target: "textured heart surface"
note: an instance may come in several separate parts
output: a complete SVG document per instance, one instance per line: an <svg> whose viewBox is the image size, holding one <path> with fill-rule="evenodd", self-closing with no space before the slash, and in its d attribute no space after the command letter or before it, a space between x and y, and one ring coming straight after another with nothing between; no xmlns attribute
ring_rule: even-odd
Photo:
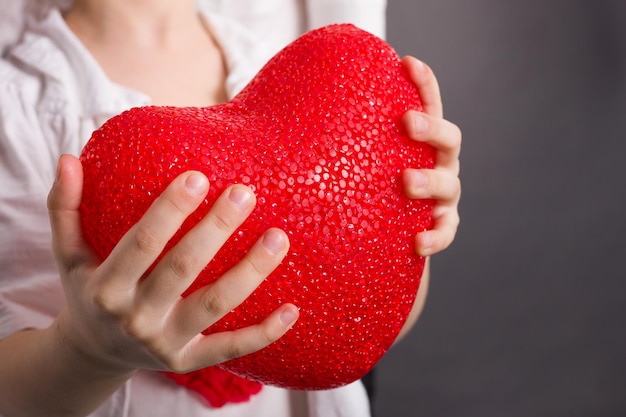
<svg viewBox="0 0 626 417"><path fill-rule="evenodd" d="M131 109L107 121L92 137L81 154L85 176L81 214L85 238L100 257L105 258L128 229L138 221L152 202L176 176L190 169L205 172L212 185L206 200L169 243L169 249L208 212L212 203L226 187L237 182L250 186L257 195L258 206L191 286L186 294L215 281L238 261L268 227L280 227L290 236L290 250L283 262L246 301L204 332L208 334L256 324L282 304L291 302L300 308L300 318L286 336L263 350L219 365L230 372L262 383L297 389L325 389L343 385L362 377L385 354L406 321L417 292L425 260L414 253L414 235L431 227L432 201L409 200L402 192L401 170L434 166L434 149L407 139L401 127L401 116L409 109L421 109L419 96L394 51L386 42L351 25L332 25L305 34L273 57L250 83L231 102L206 108L144 107Z"/></svg>

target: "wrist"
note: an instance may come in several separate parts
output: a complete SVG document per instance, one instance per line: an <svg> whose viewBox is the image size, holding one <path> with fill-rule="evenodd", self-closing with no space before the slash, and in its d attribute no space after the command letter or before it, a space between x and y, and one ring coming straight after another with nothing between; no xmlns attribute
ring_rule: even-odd
<svg viewBox="0 0 626 417"><path fill-rule="evenodd" d="M85 340L87 338L73 329L67 317L67 310L64 310L49 328L52 345L58 352L57 356L80 372L86 377L102 380L109 380L113 381L118 380L123 382L130 378L136 369L118 363L115 358L107 359L97 353L103 346L92 346L97 342Z"/></svg>
<svg viewBox="0 0 626 417"><path fill-rule="evenodd" d="M0 341L0 355L3 359L0 363L0 414L8 416L37 416L62 417L84 416L90 414L126 382L132 374L132 370L111 367L94 360L63 340L58 319L50 327L43 329L30 329L19 331Z"/></svg>

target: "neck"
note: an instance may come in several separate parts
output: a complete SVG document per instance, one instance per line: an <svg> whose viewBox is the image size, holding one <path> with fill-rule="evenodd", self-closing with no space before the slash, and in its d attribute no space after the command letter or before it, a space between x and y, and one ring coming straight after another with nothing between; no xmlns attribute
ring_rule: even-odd
<svg viewBox="0 0 626 417"><path fill-rule="evenodd" d="M226 93L224 88L226 68L220 48L196 10L195 0L75 0L65 19L68 26L96 60L110 79L116 83L149 95L153 104L205 106L225 101Z"/></svg>
<svg viewBox="0 0 626 417"><path fill-rule="evenodd" d="M119 42L134 44L138 46L152 48L168 47L175 44L188 34L190 30L198 30L202 25L197 13L195 2L191 0L76 0L65 16L68 26L83 39L89 39L97 43Z"/></svg>

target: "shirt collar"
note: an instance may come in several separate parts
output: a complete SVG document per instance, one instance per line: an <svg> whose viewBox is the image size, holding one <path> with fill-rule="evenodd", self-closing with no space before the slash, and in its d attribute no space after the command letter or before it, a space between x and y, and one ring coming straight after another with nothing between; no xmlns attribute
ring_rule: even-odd
<svg viewBox="0 0 626 417"><path fill-rule="evenodd" d="M67 26L58 8L50 8L44 12L31 14L26 18L24 36L19 44L11 51L11 55L46 78L57 81L58 86L67 90L65 93L80 110L81 116L90 117L105 114L114 115L127 108L151 104L147 95L119 85L109 79L95 59Z"/></svg>
<svg viewBox="0 0 626 417"><path fill-rule="evenodd" d="M28 14L25 20L24 35L21 42L16 45L10 53L13 57L43 76L58 81L59 88L65 88L82 116L87 117L106 115L114 115L128 108L149 105L152 99L145 94L117 84L111 81L95 59L65 23L59 7L44 5L38 8L37 12ZM272 55L273 51L269 44L261 42L237 22L224 17L210 14L202 14L208 27L219 44L226 62L227 72L226 87L229 98L234 97L262 67Z"/></svg>

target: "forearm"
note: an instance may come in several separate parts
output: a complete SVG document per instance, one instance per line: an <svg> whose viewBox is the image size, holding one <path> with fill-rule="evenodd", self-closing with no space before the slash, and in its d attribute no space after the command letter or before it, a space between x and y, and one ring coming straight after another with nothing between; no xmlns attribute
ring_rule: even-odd
<svg viewBox="0 0 626 417"><path fill-rule="evenodd" d="M118 389L130 376L131 372L112 372L104 370L66 345L56 323L46 329L36 329L20 331L0 341L0 414L5 417L28 416L68 417L88 415Z"/></svg>

